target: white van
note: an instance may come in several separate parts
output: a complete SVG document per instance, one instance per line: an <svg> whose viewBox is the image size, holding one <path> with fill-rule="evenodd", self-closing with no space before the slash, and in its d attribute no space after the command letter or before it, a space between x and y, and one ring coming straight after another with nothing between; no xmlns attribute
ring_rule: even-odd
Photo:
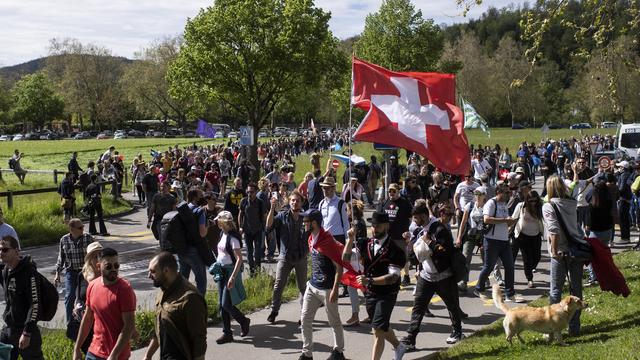
<svg viewBox="0 0 640 360"><path fill-rule="evenodd" d="M632 124L622 124L618 130L618 150L625 153L629 158L635 159L638 154L638 149L640 149L640 123L634 123Z"/></svg>

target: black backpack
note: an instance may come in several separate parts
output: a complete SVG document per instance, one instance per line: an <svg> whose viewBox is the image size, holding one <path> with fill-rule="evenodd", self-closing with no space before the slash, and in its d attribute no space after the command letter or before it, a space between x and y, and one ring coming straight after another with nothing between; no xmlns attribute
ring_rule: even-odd
<svg viewBox="0 0 640 360"><path fill-rule="evenodd" d="M34 263L32 268L39 286L40 288L39 309L37 319L39 321L51 321L54 317L57 311L59 298L58 292L55 286L45 277L41 273L37 271L35 264ZM3 270L3 281L7 281L9 269L5 266Z"/></svg>
<svg viewBox="0 0 640 360"><path fill-rule="evenodd" d="M14 169L16 164L16 161L13 157L9 159L8 164L10 169Z"/></svg>
<svg viewBox="0 0 640 360"><path fill-rule="evenodd" d="M160 237L159 241L161 250L170 252L175 254L184 252L188 245L195 246L202 259L207 266L211 265L215 260L213 254L208 248L206 241L200 236L198 228L198 219L199 215L193 212L186 202L183 201L177 205L176 210L166 213L163 217L160 223Z"/></svg>

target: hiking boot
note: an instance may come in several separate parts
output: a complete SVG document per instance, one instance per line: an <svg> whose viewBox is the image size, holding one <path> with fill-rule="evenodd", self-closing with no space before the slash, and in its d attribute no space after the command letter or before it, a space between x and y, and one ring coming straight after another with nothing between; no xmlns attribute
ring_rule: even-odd
<svg viewBox="0 0 640 360"><path fill-rule="evenodd" d="M446 340L446 343L449 344L454 344L464 338L464 336L461 331L457 330L454 330L451 334Z"/></svg>
<svg viewBox="0 0 640 360"><path fill-rule="evenodd" d="M224 334L216 340L216 343L220 345L232 342L234 341L233 336L229 334Z"/></svg>
<svg viewBox="0 0 640 360"><path fill-rule="evenodd" d="M278 312L276 311L272 311L267 318L267 321L272 324L275 323L276 319L277 315L278 317Z"/></svg>
<svg viewBox="0 0 640 360"><path fill-rule="evenodd" d="M394 350L394 360L402 360L403 357L407 350L407 349L403 343L401 341L396 348Z"/></svg>
<svg viewBox="0 0 640 360"><path fill-rule="evenodd" d="M408 336L405 337L400 340L400 342L405 345L404 346L406 350L404 351L413 351L416 349L415 345L415 341L412 337Z"/></svg>
<svg viewBox="0 0 640 360"><path fill-rule="evenodd" d="M331 353L327 360L346 360L343 353L335 349L334 348L331 352Z"/></svg>

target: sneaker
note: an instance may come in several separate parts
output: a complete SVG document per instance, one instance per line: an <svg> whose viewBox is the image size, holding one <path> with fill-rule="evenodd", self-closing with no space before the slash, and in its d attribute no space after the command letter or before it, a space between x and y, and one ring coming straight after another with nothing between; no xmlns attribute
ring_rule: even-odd
<svg viewBox="0 0 640 360"><path fill-rule="evenodd" d="M487 299L487 296L478 290L474 288L473 295L481 299Z"/></svg>
<svg viewBox="0 0 640 360"><path fill-rule="evenodd" d="M632 249L638 251L640 251L640 243L639 243L632 248Z"/></svg>
<svg viewBox="0 0 640 360"><path fill-rule="evenodd" d="M399 341L404 345L405 351L405 352L409 351L413 351L416 349L415 344L415 342L411 337L407 336L403 338Z"/></svg>
<svg viewBox="0 0 640 360"><path fill-rule="evenodd" d="M451 334L446 340L447 344L454 344L464 338L464 336L461 331L456 331L454 330Z"/></svg>
<svg viewBox="0 0 640 360"><path fill-rule="evenodd" d="M459 283L458 284L458 289L461 293L465 293L466 292L468 287L466 282L462 281Z"/></svg>
<svg viewBox="0 0 640 360"><path fill-rule="evenodd" d="M276 311L272 311L267 318L267 321L272 324L275 323L276 319L278 315L278 312Z"/></svg>
<svg viewBox="0 0 640 360"><path fill-rule="evenodd" d="M514 298L515 297L505 296L504 301L506 303L510 303L515 301Z"/></svg>
<svg viewBox="0 0 640 360"><path fill-rule="evenodd" d="M333 349L328 359L326 360L346 360L343 353L335 349Z"/></svg>
<svg viewBox="0 0 640 360"><path fill-rule="evenodd" d="M216 343L220 345L228 343L233 342L233 336L229 334L224 334L216 340Z"/></svg>
<svg viewBox="0 0 640 360"><path fill-rule="evenodd" d="M394 360L402 360L403 357L407 350L407 349L403 343L401 342L400 341L398 345L394 350Z"/></svg>
<svg viewBox="0 0 640 360"><path fill-rule="evenodd" d="M302 353L298 359L299 360L312 360L313 358L314 357L307 356L303 354Z"/></svg>
<svg viewBox="0 0 640 360"><path fill-rule="evenodd" d="M498 280L498 283L500 287L504 287L505 285L505 284L504 280L500 280L499 282Z"/></svg>
<svg viewBox="0 0 640 360"><path fill-rule="evenodd" d="M366 318L360 321L360 322L365 324L369 324L371 323L371 319L368 317L366 317Z"/></svg>
<svg viewBox="0 0 640 360"><path fill-rule="evenodd" d="M532 271L533 273L537 273L537 269L533 269Z"/></svg>
<svg viewBox="0 0 640 360"><path fill-rule="evenodd" d="M408 275L405 275L402 280L401 285L401 286L405 287L411 285L410 278Z"/></svg>
<svg viewBox="0 0 640 360"><path fill-rule="evenodd" d="M531 289L535 288L535 285L533 281L528 281L527 286L527 287Z"/></svg>

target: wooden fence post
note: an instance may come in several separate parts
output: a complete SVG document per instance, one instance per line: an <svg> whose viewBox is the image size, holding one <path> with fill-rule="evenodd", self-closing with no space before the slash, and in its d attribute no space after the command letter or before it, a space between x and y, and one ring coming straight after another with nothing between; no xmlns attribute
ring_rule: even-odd
<svg viewBox="0 0 640 360"><path fill-rule="evenodd" d="M11 190L8 191L7 200L7 205L8 209L12 209L13 207L13 194Z"/></svg>

